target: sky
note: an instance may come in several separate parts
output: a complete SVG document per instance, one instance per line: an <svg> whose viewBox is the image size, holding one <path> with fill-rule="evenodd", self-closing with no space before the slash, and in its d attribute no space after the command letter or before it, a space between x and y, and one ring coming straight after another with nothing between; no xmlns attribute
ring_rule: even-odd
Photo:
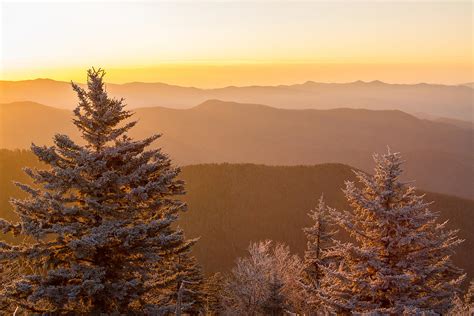
<svg viewBox="0 0 474 316"><path fill-rule="evenodd" d="M377 80L406 83L423 82L454 84L474 81L473 52L473 5L471 1L304 1L175 1L75 2L71 1L53 2L34 1L30 2L1 0L0 80L13 80L44 78L85 81L85 69L91 66L102 67L108 71L108 81L117 83L135 81L156 82L203 87L217 87L229 85L270 84L287 84L307 81L344 82L359 80Z"/></svg>

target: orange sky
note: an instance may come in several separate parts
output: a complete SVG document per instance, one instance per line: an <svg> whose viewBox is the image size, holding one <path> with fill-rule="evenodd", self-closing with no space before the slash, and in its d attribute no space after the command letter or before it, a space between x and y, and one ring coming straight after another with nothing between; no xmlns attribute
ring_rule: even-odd
<svg viewBox="0 0 474 316"><path fill-rule="evenodd" d="M248 85L272 85L302 83L309 80L320 82L350 82L360 80L366 81L379 80L390 83L418 83L422 82L433 83L456 84L474 81L472 77L472 64L417 64L413 63L397 64L333 64L263 63L238 63L234 64L166 64L153 67L135 68L106 68L108 82L121 83L138 81L143 82L162 82L177 85L210 88L233 85L237 86ZM85 70L88 66L74 68L40 69L36 71L26 70L6 79L14 80L31 79L39 77L67 81L85 82L86 78Z"/></svg>
<svg viewBox="0 0 474 316"><path fill-rule="evenodd" d="M470 1L419 2L397 1L390 2L349 0L330 2L321 1L305 2L273 1L255 1L241 2L112 2L80 2L24 3L2 2L0 66L0 80L17 80L44 77L60 80L84 81L86 68L96 65L107 69L109 82L145 81L204 87L218 87L230 85L267 84L283 84L308 81L336 82L380 80L390 82L428 82L453 84L474 81L472 20L473 6Z"/></svg>

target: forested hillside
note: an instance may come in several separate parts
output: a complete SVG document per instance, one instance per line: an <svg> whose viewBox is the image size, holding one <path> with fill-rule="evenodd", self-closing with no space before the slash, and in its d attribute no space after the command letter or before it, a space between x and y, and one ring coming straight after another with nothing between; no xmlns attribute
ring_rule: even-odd
<svg viewBox="0 0 474 316"><path fill-rule="evenodd" d="M367 171L373 169L369 157L375 152L385 151L388 144L393 150L402 152L407 162L403 181L416 179L417 185L431 191L440 192L473 199L472 180L474 176L472 142L473 130L460 128L452 125L422 120L400 111L376 111L359 109L305 110L285 110L257 104L244 104L212 100L185 111L158 107L137 109L134 118L140 121L130 135L135 138L142 138L158 131L164 135L156 145L165 149L176 164L183 165L210 163L252 163L270 165L311 165L325 163L342 163ZM29 102L20 102L9 104L0 104L0 148L29 148L31 141L38 145L51 144L52 136L57 133L65 133L81 144L81 140L72 123L72 112Z"/></svg>
<svg viewBox="0 0 474 316"><path fill-rule="evenodd" d="M468 1L261 1L98 1L42 1L0 3L1 28L0 81L0 316L130 315L177 316L387 316L474 316L474 76L472 22L473 4Z"/></svg>
<svg viewBox="0 0 474 316"><path fill-rule="evenodd" d="M302 229L311 223L307 213L316 206L319 196L323 194L328 205L340 209L348 209L341 190L346 180L355 178L350 166L339 164L326 164L310 166L276 167L248 164L209 164L183 167L181 177L185 181L187 194L183 197L189 206L189 211L183 215L180 223L189 237L201 236L199 241L194 248L194 252L207 273L219 271L227 271L233 264L236 258L243 255L250 241L262 240L267 238L287 243L292 250L301 254L307 244ZM472 249L474 245L473 217L474 201L441 194L426 192L426 201L434 201L432 209L441 212L441 220L449 220L448 227L454 229L460 229L459 236L466 241L457 249L455 263L464 268L471 278L474 274ZM21 195L20 191L13 186L11 179L28 182L27 178L21 170L22 166L41 166L35 157L28 151L18 151L0 150L0 200L1 216L12 217L8 201L8 197L17 197Z"/></svg>

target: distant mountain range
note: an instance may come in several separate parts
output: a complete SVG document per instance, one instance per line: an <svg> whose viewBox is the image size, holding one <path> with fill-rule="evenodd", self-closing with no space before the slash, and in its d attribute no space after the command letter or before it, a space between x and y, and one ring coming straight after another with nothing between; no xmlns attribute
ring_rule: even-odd
<svg viewBox="0 0 474 316"><path fill-rule="evenodd" d="M309 165L333 162L344 163L367 171L371 170L372 163L370 158L373 152L385 152L387 145L397 151L401 151L406 159L407 180L417 179L417 186L430 190L470 198L474 197L473 187L474 171L473 129L461 128L451 124L420 119L400 111L392 110L379 111L356 109L310 110L295 110L279 109L257 104L244 104L211 100L189 109L181 110L158 107L134 109L139 123L132 131L131 136L141 138L159 132L164 135L155 145L164 148L179 165L203 163L253 163L273 165ZM30 102L21 102L0 105L0 148L28 148L32 142L39 144L51 144L51 137L56 133L66 133L79 140L79 136L71 121L71 112Z"/></svg>
<svg viewBox="0 0 474 316"><path fill-rule="evenodd" d="M469 88L474 88L474 82L470 82L470 83L461 84L464 86L471 87Z"/></svg>
<svg viewBox="0 0 474 316"><path fill-rule="evenodd" d="M359 81L348 83L318 83L310 81L303 84L272 86L262 86L230 87L215 89L202 89L169 85L161 83L142 83L138 82L122 84L107 84L107 90L113 96L125 98L131 108L162 106L179 109L190 108L209 99L217 99L236 102L264 104L280 108L291 109L300 109L361 108L379 110L391 110L396 109L411 113L427 113L434 116L469 121L473 121L473 110L474 91L471 84L454 86L427 84L389 84L378 81L367 82ZM45 79L20 81L0 81L0 103L5 103L23 101L32 101L60 108L71 109L75 106L77 99L71 88L69 83Z"/></svg>
<svg viewBox="0 0 474 316"><path fill-rule="evenodd" d="M189 237L201 237L193 251L203 265L206 272L228 271L237 257L245 255L245 250L250 241L269 239L289 244L292 250L302 254L307 242L301 229L311 224L307 213L315 207L318 198L323 193L328 204L340 210L348 208L341 190L346 179L354 180L354 175L349 166L340 164L325 164L313 166L274 167L248 164L210 164L184 167L180 178L185 180L187 194L183 197L189 206L189 211L183 214L179 224ZM442 222L449 219L448 229L460 229L459 236L466 241L457 250L457 254L454 258L455 262L468 273L468 279L474 277L474 255L472 251L474 244L474 214L474 201L441 194L427 193L425 200L435 202L430 208L440 212ZM0 217L13 218L8 202L8 198L21 196L20 190L12 184L10 180L29 181L21 170L23 166L41 166L30 152L16 152L0 150ZM344 234L340 238L348 238Z"/></svg>
<svg viewBox="0 0 474 316"><path fill-rule="evenodd" d="M456 126L461 128L468 129L473 129L474 127L474 122L472 121L455 119L451 118L443 117L439 117L425 113L415 113L413 115L419 118L436 122L444 123Z"/></svg>

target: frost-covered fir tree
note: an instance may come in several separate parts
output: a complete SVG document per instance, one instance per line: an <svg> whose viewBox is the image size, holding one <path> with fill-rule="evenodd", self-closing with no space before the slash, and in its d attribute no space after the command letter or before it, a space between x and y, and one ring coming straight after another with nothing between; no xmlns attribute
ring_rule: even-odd
<svg viewBox="0 0 474 316"><path fill-rule="evenodd" d="M303 229L307 239L307 248L304 255L304 267L301 280L303 296L305 300L305 304L308 309L307 313L312 314L325 311L324 305L319 298L319 290L324 284L325 280L322 266L328 267L331 264L336 264L337 258L329 257L328 252L332 245L332 239L337 232L329 215L329 209L324 201L323 195L318 202L317 208L311 211L309 215L313 222L313 226Z"/></svg>
<svg viewBox="0 0 474 316"><path fill-rule="evenodd" d="M448 314L450 316L470 316L474 315L474 280L471 280L468 289L463 298L458 295L454 296L453 305L451 309Z"/></svg>
<svg viewBox="0 0 474 316"><path fill-rule="evenodd" d="M161 312L169 314L174 314L177 308L183 313L195 315L199 314L204 308L203 277L202 270L196 259L186 252L182 252L177 255L170 255L161 260L159 270L161 274L160 279L168 281L157 291L152 291L146 294L146 300L156 305L161 307Z"/></svg>
<svg viewBox="0 0 474 316"><path fill-rule="evenodd" d="M74 121L87 145L80 146L65 135L56 135L52 147L32 145L32 151L42 161L51 167L47 170L25 170L41 188L39 190L19 183L19 187L29 194L30 198L12 201L19 223L0 220L0 230L29 237L34 242L17 246L0 243L0 267L17 273L0 289L0 295L23 312L63 314L77 312L88 314L99 313L160 313L160 307L147 299L146 293L160 294L160 290L175 282L177 275L163 270L163 262L172 256L187 252L194 242L185 239L183 232L174 225L180 212L185 210L186 204L175 198L184 193L183 182L176 179L179 169L173 167L169 158L158 149L147 149L160 135L154 135L142 140L132 140L126 133L135 125L135 121L125 121L133 115L125 109L123 100L112 99L108 97L103 80L105 71L92 69L88 73L87 91L73 83L79 101L74 113Z"/></svg>
<svg viewBox="0 0 474 316"><path fill-rule="evenodd" d="M431 203L423 202L423 197L416 194L415 189L400 182L402 160L399 154L390 152L386 154L373 156L376 163L375 174L371 176L359 171L355 172L361 186L348 181L344 193L353 211L341 212L329 211L340 227L344 229L355 239L355 243L340 243L334 248L334 254L343 258L342 264L332 269L326 269L325 273L332 279L324 289L324 299L338 311L349 311L361 313L400 315L429 314L446 313L450 308L452 299L464 277L461 270L454 266L451 261L454 249L461 241L456 237L456 231L445 230L446 222L437 224L438 214L429 209Z"/></svg>
<svg viewBox="0 0 474 316"><path fill-rule="evenodd" d="M174 260L174 270L177 274L176 287L178 290L175 299L178 299L178 294L180 294L181 306L182 311L192 315L199 315L204 309L204 296L203 287L204 279L202 270L196 259L194 257L187 254L183 254L178 256L177 260Z"/></svg>

